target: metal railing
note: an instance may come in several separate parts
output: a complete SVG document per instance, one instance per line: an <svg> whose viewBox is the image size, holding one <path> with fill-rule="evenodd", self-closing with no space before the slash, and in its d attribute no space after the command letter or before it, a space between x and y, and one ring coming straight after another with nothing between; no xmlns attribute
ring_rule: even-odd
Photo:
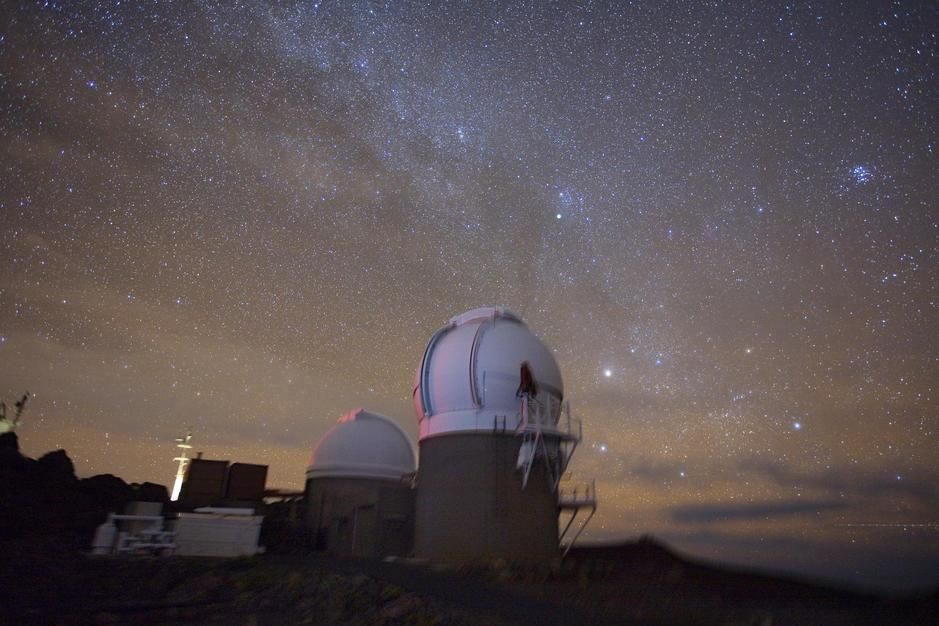
<svg viewBox="0 0 939 626"><path fill-rule="evenodd" d="M558 487L558 503L560 511L569 510L571 515L559 537L559 545L563 546L562 558L566 556L596 512L597 506L596 485L594 479L588 483L582 483L569 487ZM583 518L570 541L565 545L564 540L581 511L588 511L587 516Z"/></svg>
<svg viewBox="0 0 939 626"><path fill-rule="evenodd" d="M561 402L558 412L558 420L554 421L554 405L559 401L553 396L548 396L548 406L537 398L524 396L520 398L518 416L519 432L539 430L545 434L567 440L582 441L582 420L571 415L569 402Z"/></svg>
<svg viewBox="0 0 939 626"><path fill-rule="evenodd" d="M123 515L110 513L106 521L97 528L92 545L92 553L97 555L120 553L135 553L141 551L166 554L171 553L176 547L174 541L176 532L164 530L164 519L162 515ZM129 522L147 523L144 527L131 531L118 529L123 525Z"/></svg>
<svg viewBox="0 0 939 626"><path fill-rule="evenodd" d="M596 481L592 480L589 482L581 483L571 486L560 485L558 491L558 499L559 505L566 507L564 508L596 505L597 500L596 495Z"/></svg>
<svg viewBox="0 0 939 626"><path fill-rule="evenodd" d="M523 471L522 484L524 489L527 484L532 466L537 458L543 458L551 485L556 489L582 437L582 424L580 420L571 416L569 403L562 403L558 406L552 403L559 402L554 396L548 396L549 408L541 400L527 396L520 397L517 434L523 438L520 448L517 467ZM555 405L559 411L558 419L555 421Z"/></svg>

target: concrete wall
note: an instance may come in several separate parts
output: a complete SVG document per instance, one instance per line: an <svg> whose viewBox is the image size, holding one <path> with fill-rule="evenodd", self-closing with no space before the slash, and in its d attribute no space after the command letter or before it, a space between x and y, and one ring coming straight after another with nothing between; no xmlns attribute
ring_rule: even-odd
<svg viewBox="0 0 939 626"><path fill-rule="evenodd" d="M306 493L306 522L318 533L318 547L337 555L376 558L393 555L406 556L412 552L414 515L414 492L408 483L388 480L359 478L315 478L307 480Z"/></svg>
<svg viewBox="0 0 939 626"><path fill-rule="evenodd" d="M558 555L558 517L557 498L541 462L532 467L527 487L522 488L522 473L516 466L521 439L513 434L470 433L438 436L421 441L417 485L415 551L416 557L442 561L484 561L500 558L516 561L547 561Z"/></svg>

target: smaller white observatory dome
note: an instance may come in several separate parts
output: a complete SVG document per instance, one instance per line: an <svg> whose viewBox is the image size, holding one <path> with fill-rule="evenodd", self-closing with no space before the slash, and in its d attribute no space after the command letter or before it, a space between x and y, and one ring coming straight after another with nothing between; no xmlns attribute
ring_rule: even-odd
<svg viewBox="0 0 939 626"><path fill-rule="evenodd" d="M392 418L357 408L343 415L335 426L323 435L313 450L310 463L306 474L307 478L332 478L337 477L372 478L398 480L404 475L416 472L416 462L414 449L406 432Z"/></svg>
<svg viewBox="0 0 939 626"><path fill-rule="evenodd" d="M459 432L477 432L519 428L519 400L520 368L526 363L537 385L537 401L542 408L543 427L550 429L558 422L563 398L563 383L557 363L551 352L518 316L502 307L480 307L454 317L431 337L415 375L413 394L415 411L420 424L420 439Z"/></svg>

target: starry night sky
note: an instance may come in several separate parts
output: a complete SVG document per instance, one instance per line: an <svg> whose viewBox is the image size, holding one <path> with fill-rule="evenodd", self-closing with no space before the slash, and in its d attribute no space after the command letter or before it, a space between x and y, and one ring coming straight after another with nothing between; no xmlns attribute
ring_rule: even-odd
<svg viewBox="0 0 939 626"><path fill-rule="evenodd" d="M477 306L500 303L517 313L556 351L574 413L583 419L586 439L572 462L573 480L596 478L602 504L586 538L613 539L651 533L692 555L866 583L905 587L939 582L939 219L937 173L937 4L929 2L695 3L331 3L217 5L142 2L9 3L0 23L0 396L10 404L26 389L34 393L19 430L22 449L34 457L58 446L68 450L81 476L104 472L171 485L175 438L193 426L195 448L208 457L270 464L270 486L300 488L311 445L343 412L358 405L394 416L417 439L410 396L413 372L430 335L451 316Z"/></svg>

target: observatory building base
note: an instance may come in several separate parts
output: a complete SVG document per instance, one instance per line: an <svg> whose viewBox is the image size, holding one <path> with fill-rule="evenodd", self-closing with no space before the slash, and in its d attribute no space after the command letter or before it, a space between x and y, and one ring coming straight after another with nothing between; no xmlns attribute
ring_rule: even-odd
<svg viewBox="0 0 939 626"><path fill-rule="evenodd" d="M306 496L308 503L307 521L317 534L317 548L325 550L337 556L377 558L388 556L408 556L412 550L414 493L409 484L397 481L361 478L315 478L308 481Z"/></svg>
<svg viewBox="0 0 939 626"><path fill-rule="evenodd" d="M415 553L416 557L445 562L477 562L499 558L515 561L535 562L551 560L558 555L558 506L557 495L541 460L532 468L527 484L523 488L522 472L517 466L521 438L512 433L475 432L443 435L424 439L420 443L415 527Z"/></svg>

